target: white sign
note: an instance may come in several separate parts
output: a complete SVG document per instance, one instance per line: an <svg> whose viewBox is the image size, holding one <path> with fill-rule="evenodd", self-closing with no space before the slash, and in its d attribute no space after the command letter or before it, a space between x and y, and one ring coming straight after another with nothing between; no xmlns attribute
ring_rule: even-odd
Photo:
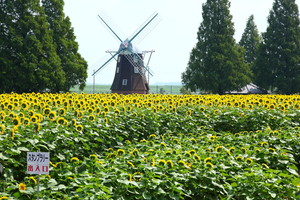
<svg viewBox="0 0 300 200"><path fill-rule="evenodd" d="M27 173L30 174L49 174L49 168L50 156L49 152L27 152Z"/></svg>

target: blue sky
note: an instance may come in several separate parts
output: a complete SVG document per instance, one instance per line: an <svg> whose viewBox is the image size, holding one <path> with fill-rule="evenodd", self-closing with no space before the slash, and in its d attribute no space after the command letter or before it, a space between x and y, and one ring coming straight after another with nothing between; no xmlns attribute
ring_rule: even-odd
<svg viewBox="0 0 300 200"><path fill-rule="evenodd" d="M207 1L201 0L189 0L187 1L177 0L86 0L65 0L65 14L70 17L72 25L79 44L79 51L89 64L87 84L93 84L93 79L92 74L93 70L97 70L106 60L110 58L110 54L105 53L106 50L118 50L120 43L101 23L98 18L98 14L104 14L109 23L123 40L132 35L149 16L155 12L158 12L161 19L160 23L141 41L137 45L140 50L155 50L150 61L150 67L154 73L150 80L150 84L155 84L159 82L169 83L172 82L181 82L181 73L184 72L188 62L190 52L197 42L196 35L200 24L202 20L202 4ZM265 32L267 25L267 18L271 9L273 4L273 0L231 0L231 6L230 10L232 15L235 28L235 40L239 41L246 25L247 20L252 13L254 16L255 22L260 32ZM116 62L114 60L95 76L95 84L111 84L114 77ZM299 7L300 0L295 0Z"/></svg>

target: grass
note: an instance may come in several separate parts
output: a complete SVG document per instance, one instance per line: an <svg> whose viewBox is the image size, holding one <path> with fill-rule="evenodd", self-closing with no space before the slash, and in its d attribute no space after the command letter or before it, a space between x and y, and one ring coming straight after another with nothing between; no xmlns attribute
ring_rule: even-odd
<svg viewBox="0 0 300 200"><path fill-rule="evenodd" d="M150 85L150 93L155 94L181 94L180 89L183 87L180 85ZM96 93L108 93L112 92L110 90L111 85L95 85L95 88L93 88L93 85L86 85L86 86L83 91L80 91L78 86L76 86L70 89L70 92L81 93L81 92L89 94Z"/></svg>

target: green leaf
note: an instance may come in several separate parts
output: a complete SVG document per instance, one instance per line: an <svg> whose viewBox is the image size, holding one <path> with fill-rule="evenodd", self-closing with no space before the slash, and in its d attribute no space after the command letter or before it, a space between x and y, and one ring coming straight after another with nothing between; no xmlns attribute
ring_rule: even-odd
<svg viewBox="0 0 300 200"><path fill-rule="evenodd" d="M268 193L270 194L272 198L275 198L277 196L276 193L269 191Z"/></svg>
<svg viewBox="0 0 300 200"><path fill-rule="evenodd" d="M24 147L18 147L18 150L22 151L26 151L29 152L30 150L28 148Z"/></svg>
<svg viewBox="0 0 300 200"><path fill-rule="evenodd" d="M288 171L292 174L299 176L297 175L299 175L297 171L289 167L288 166L287 171Z"/></svg>
<svg viewBox="0 0 300 200"><path fill-rule="evenodd" d="M49 188L53 187L57 185L57 181L54 179L50 179L47 184Z"/></svg>
<svg viewBox="0 0 300 200"><path fill-rule="evenodd" d="M5 156L4 157L3 153L0 152L0 159L3 160L7 160L9 158Z"/></svg>
<svg viewBox="0 0 300 200"><path fill-rule="evenodd" d="M151 196L151 194L150 196L148 192L143 192L142 195L144 199L152 199Z"/></svg>

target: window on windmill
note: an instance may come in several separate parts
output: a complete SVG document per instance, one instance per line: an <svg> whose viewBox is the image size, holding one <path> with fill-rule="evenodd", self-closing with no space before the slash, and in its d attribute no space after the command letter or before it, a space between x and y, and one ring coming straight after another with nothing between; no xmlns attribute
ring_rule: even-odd
<svg viewBox="0 0 300 200"><path fill-rule="evenodd" d="M138 67L134 67L134 73L139 73L139 68Z"/></svg>
<svg viewBox="0 0 300 200"><path fill-rule="evenodd" d="M119 55L118 60L118 64L120 62L121 58Z"/></svg>
<svg viewBox="0 0 300 200"><path fill-rule="evenodd" d="M117 73L119 73L119 67L117 67L116 72Z"/></svg>
<svg viewBox="0 0 300 200"><path fill-rule="evenodd" d="M122 81L122 85L127 85L127 79L123 79Z"/></svg>

